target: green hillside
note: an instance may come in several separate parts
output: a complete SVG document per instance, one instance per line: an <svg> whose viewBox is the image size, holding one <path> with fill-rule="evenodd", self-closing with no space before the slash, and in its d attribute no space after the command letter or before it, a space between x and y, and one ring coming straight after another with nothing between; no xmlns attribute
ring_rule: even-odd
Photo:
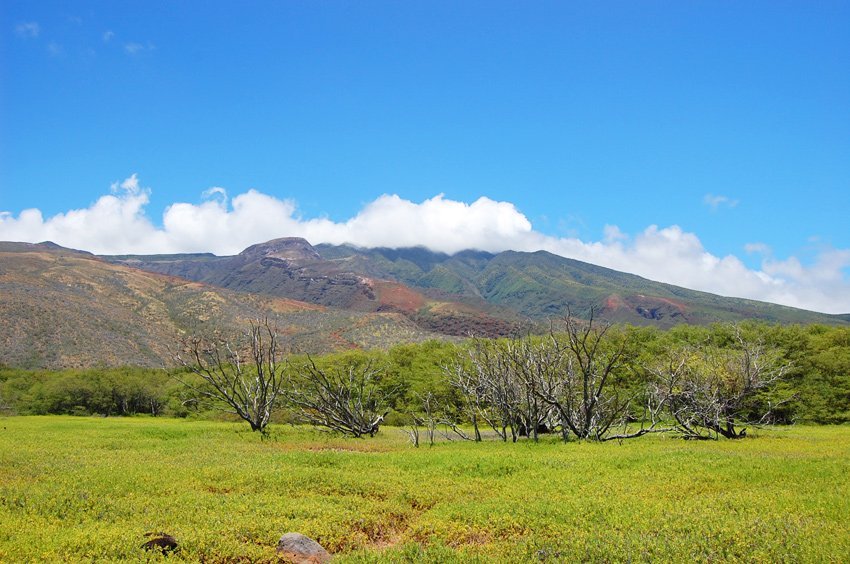
<svg viewBox="0 0 850 564"><path fill-rule="evenodd" d="M575 315L584 316L592 307L610 321L667 328L681 323L696 324L753 319L782 323L819 323L843 325L850 323L850 315L829 315L752 300L725 297L666 284L542 251L532 253L511 251L495 254L472 250L450 255L421 248L389 249L366 249L349 246L312 245L300 238L284 238L252 246L236 256L184 255L103 257L107 260L239 291L284 297L335 308L359 311L397 311L429 330L461 335L473 330L479 334L503 334L527 324L524 320L539 322L566 314L568 307ZM392 297L399 293L419 296L402 304Z"/></svg>
<svg viewBox="0 0 850 564"><path fill-rule="evenodd" d="M724 297L652 281L641 277L540 251L532 253L508 251L497 254L469 251L450 256L421 249L362 249L345 246L320 245L315 248L323 258L348 268L366 270L370 275L391 278L412 286L432 291L436 290L468 298L480 298L488 303L506 307L526 316L539 319L566 314L568 306L575 314L583 315L593 306L611 321L666 327L681 323L703 324L713 322L752 319L784 323L812 323L845 324L850 322L850 315L829 315L758 301Z"/></svg>

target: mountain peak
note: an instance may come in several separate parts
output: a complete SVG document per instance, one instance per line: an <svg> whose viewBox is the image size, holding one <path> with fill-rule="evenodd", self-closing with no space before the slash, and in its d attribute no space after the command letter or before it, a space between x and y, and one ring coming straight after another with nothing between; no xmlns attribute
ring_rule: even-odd
<svg viewBox="0 0 850 564"><path fill-rule="evenodd" d="M287 237L285 238L280 238L251 246L242 251L239 255L246 256L263 258L268 257L294 261L303 260L321 260L320 256L311 244L303 238L295 237Z"/></svg>

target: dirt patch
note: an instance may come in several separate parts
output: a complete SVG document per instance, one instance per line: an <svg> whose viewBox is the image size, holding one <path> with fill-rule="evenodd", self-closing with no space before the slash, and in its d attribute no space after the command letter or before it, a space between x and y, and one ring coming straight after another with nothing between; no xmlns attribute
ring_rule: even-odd
<svg viewBox="0 0 850 564"><path fill-rule="evenodd" d="M406 286L397 283L381 281L373 281L373 287L376 292L380 306L379 310L383 311L392 310L408 313L412 313L417 311L427 303L426 297L420 293Z"/></svg>

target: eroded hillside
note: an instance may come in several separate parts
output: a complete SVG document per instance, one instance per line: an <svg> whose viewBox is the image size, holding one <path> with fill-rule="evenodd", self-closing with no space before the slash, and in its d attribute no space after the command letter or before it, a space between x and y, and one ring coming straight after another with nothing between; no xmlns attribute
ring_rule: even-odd
<svg viewBox="0 0 850 564"><path fill-rule="evenodd" d="M155 366L167 365L182 334L218 330L229 334L244 329L250 320L268 316L295 350L322 352L347 348L387 346L400 342L419 341L433 336L399 313L346 311L263 294L240 293L171 276L147 272L119 264L111 264L92 255L47 244L2 243L0 247L0 315L4 321L0 326L0 362L11 366L52 368L103 365L128 365Z"/></svg>

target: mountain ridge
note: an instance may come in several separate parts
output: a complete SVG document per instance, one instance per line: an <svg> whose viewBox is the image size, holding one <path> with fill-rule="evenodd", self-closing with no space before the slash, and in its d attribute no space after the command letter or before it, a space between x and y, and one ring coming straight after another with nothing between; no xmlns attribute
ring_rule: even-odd
<svg viewBox="0 0 850 564"><path fill-rule="evenodd" d="M753 300L726 297L654 281L643 277L564 257L542 250L533 252L505 251L500 253L466 250L451 255L418 247L395 249L322 244L314 246L302 238L282 238L251 246L237 255L211 258L173 255L168 261L139 255L127 257L139 267L238 290L289 296L334 307L372 308L379 301L374 294L375 284L401 284L429 299L461 304L486 311L496 317L541 320L565 314L568 309L581 316L592 308L603 313L611 321L668 327L680 323L706 324L714 322L753 319L784 323L819 323L842 324L850 322L850 314L832 315ZM349 301L325 290L311 296L309 287L329 280L350 286L348 292L362 291L362 296L349 296ZM301 288L281 283L281 275L302 280ZM281 248L288 253L287 258L277 258ZM282 269L275 274L269 272L276 267ZM292 257L292 249L296 249L298 257Z"/></svg>
<svg viewBox="0 0 850 564"><path fill-rule="evenodd" d="M828 314L743 298L733 298L685 288L569 258L541 250L536 252L505 251L501 253L466 251L450 256L445 264L452 266L449 270L456 275L467 270L466 283L477 274L480 278L472 282L486 299L525 307L516 294L530 294L529 284L538 286L548 297L548 304L526 310L526 314L539 317L563 313L565 306L571 303L579 309L593 307L598 310L607 311L612 321L638 321L634 316L616 312L612 302L631 302L635 313L647 320L647 315L638 312L642 308L651 313L655 303L691 308L692 319L677 320L698 323L750 319L791 323L844 323L850 320L850 314ZM336 258L357 255L403 256L398 249L364 249L351 246L317 245L317 250L324 256ZM552 278L558 278L558 273L564 276L561 280L560 303L552 295ZM386 273L402 278L415 286L420 283L415 277L404 278L403 271L388 269ZM527 285L520 283L516 278L526 278ZM576 293L569 293L570 285ZM424 251L417 248L417 254Z"/></svg>
<svg viewBox="0 0 850 564"><path fill-rule="evenodd" d="M667 328L680 323L706 323L752 319L786 323L850 324L850 314L828 315L755 301L723 297L673 286L547 253L465 251L451 255L422 249L365 249L348 246L312 245L301 239L285 238L250 246L237 255L219 257L210 253L100 256L47 243L0 242L0 342L0 364L43 369L126 364L157 366L167 364L182 335L217 330L232 334L243 330L250 319L269 317L295 350L318 353L350 348L388 347L398 343L469 336L505 336L545 330L548 320L568 312L582 317L592 308L608 321Z"/></svg>
<svg viewBox="0 0 850 564"><path fill-rule="evenodd" d="M268 318L285 337L286 344L300 352L329 352L342 349L381 347L442 337L421 328L404 316L393 312L361 312L330 308L281 297L237 292L177 277L150 272L105 260L92 254L47 244L0 243L0 319L0 364L28 368L63 368L130 365L149 366L169 365L176 347L185 334L218 332L232 336L244 330L250 320Z"/></svg>

